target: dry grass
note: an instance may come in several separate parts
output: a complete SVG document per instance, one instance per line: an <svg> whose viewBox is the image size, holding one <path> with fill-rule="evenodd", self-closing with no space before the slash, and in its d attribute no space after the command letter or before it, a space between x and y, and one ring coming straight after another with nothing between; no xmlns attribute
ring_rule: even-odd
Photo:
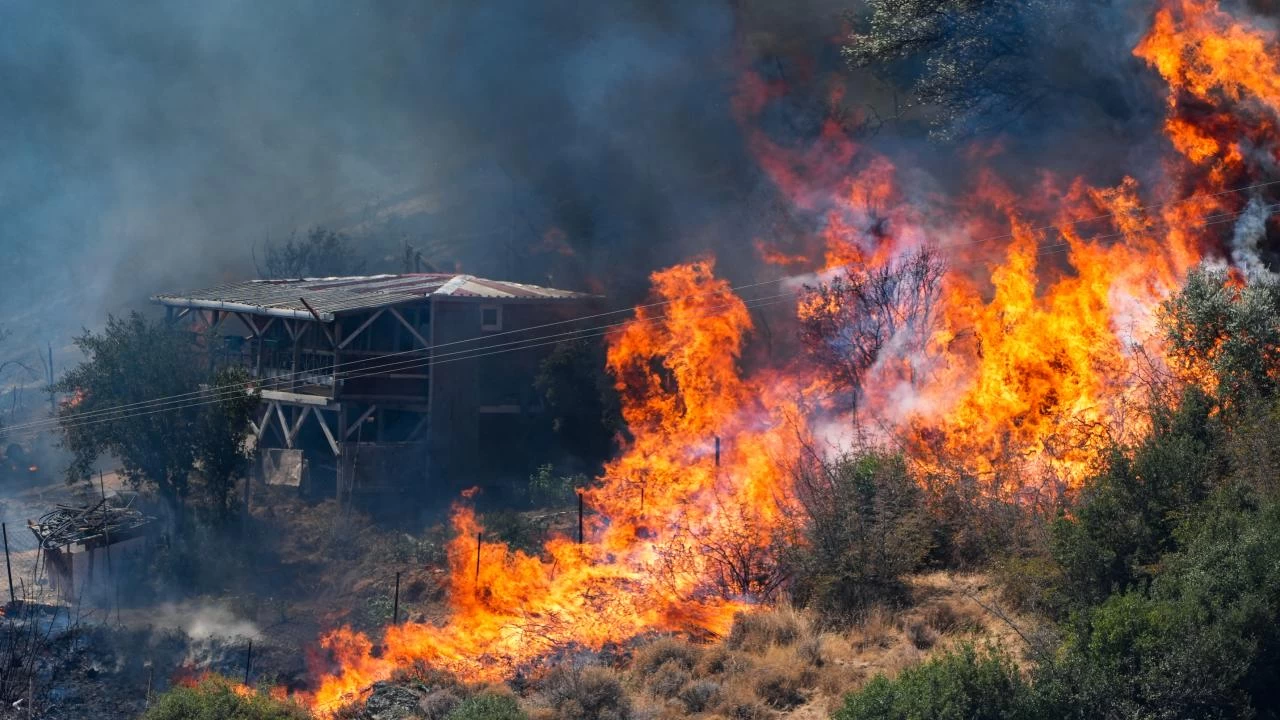
<svg viewBox="0 0 1280 720"><path fill-rule="evenodd" d="M997 608L997 591L983 576L932 573L912 578L913 603L904 609L871 608L856 625L839 631L822 631L809 614L786 606L738 616L729 635L721 642L701 647L673 638L662 638L642 646L635 653L627 673L634 696L634 717L655 720L689 717L752 720L770 718L805 720L829 717L845 695L878 674L892 675L964 640L989 640L1013 647L1021 641L1006 621L1035 628L1034 618L1005 614L1005 620L983 607Z"/></svg>

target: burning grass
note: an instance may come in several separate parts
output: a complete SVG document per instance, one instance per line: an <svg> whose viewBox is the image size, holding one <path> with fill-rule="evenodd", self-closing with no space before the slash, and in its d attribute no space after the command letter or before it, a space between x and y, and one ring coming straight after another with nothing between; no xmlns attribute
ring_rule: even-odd
<svg viewBox="0 0 1280 720"><path fill-rule="evenodd" d="M508 685L467 684L452 676L422 665L406 668L386 683L376 685L369 699L338 713L341 718L369 718L398 703L422 718L453 717L447 713L470 698L496 694L515 697L527 717L542 720L721 718L823 718L840 705L844 696L878 674L893 676L902 669L967 642L998 644L1013 649L1020 642L1005 621L983 608L998 603L997 590L982 575L958 575L940 572L910 578L912 601L905 609L872 608L852 627L824 629L815 614L785 606L739 614L727 635L718 641L699 643L673 634L638 640L609 653L580 652L546 667L530 666ZM1019 614L1013 621L1031 629L1041 620ZM927 631L933 640L922 648L917 635Z"/></svg>

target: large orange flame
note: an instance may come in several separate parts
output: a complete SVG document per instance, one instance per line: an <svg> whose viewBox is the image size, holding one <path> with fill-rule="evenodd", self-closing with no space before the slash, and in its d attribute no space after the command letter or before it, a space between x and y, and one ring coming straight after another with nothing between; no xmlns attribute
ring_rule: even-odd
<svg viewBox="0 0 1280 720"><path fill-rule="evenodd" d="M635 439L583 498L591 512L583 545L568 537L553 538L537 557L483 539L483 530L470 508L457 506L452 520L457 537L449 544L451 618L443 625L409 623L388 628L379 653L365 636L344 628L328 634L322 642L341 671L323 677L312 704L329 710L400 667L420 660L472 680L496 680L555 649L573 645L594 648L654 629L724 633L753 590L750 577L716 554L738 543L766 544L786 501L785 467L804 431L802 416L785 383L742 378L737 363L751 320L745 305L713 274L710 261L699 261L654 274L656 296L668 302L655 317L644 311L612 341L607 359L622 394L624 416Z"/></svg>

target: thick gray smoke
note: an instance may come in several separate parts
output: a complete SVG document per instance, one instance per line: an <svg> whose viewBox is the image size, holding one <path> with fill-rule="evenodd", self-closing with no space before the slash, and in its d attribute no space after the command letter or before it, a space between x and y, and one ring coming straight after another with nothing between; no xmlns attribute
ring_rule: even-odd
<svg viewBox="0 0 1280 720"><path fill-rule="evenodd" d="M0 122L6 141L0 165L0 321L17 332L14 344L61 343L78 328L142 304L149 294L254 274L251 247L319 224L349 232L393 270L397 244L405 240L469 272L577 288L604 289L620 303L635 299L649 270L712 250L730 273L756 265L751 243L784 235L791 218L747 149L731 102L745 68L789 90L755 121L774 138L801 146L820 132L833 79L846 85L845 106L856 114L872 104L887 124L867 141L895 154L903 173L964 186L965 147L942 152L923 144L923 130L912 117L893 118L891 93L867 72L845 73L840 55L843 11L859 12L859 1L654 0L391 0L366 4L337 0L226 0L218 3L30 1L5 3L0 12ZM1096 83L1098 98L1062 92L1031 118L1010 118L1004 164L1023 173L1047 165L1113 182L1136 162L1111 148L1137 147L1127 129L1159 120L1159 95L1144 98L1127 51L1145 22L1135 2L1097 0L1088 4L1093 22L1051 28L1081 36L1071 57L1050 58L1063 76L1126 79Z"/></svg>
<svg viewBox="0 0 1280 720"><path fill-rule="evenodd" d="M460 0L353 3L337 0L91 3L43 1L7 3L0 12L0 122L7 136L0 166L0 265L4 280L0 317L19 331L56 336L137 304L154 291L250 275L252 245L321 223L394 246L402 239L435 249L472 272L571 285L624 267L636 274L684 255L680 240L700 236L749 190L750 171L727 101L735 86L733 13L728 3ZM46 321L58 327L32 331Z"/></svg>

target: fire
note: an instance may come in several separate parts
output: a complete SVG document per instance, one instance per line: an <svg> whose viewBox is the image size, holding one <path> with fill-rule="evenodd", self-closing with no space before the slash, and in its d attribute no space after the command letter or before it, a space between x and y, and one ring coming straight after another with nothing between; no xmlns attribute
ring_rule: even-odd
<svg viewBox="0 0 1280 720"><path fill-rule="evenodd" d="M984 165L999 146L974 149L971 189L961 198L905 193L892 160L851 139L842 124L831 120L807 147L782 146L752 122L786 88L748 72L733 103L749 147L782 194L799 209L822 217L822 230L792 246L757 240L758 254L769 264L813 271L801 284L816 287L837 275L885 268L919 247L935 247L947 262L925 337L908 343L892 331L862 378L855 416L830 399L843 388L824 368L805 361L743 370L752 317L707 258L669 268L651 277L662 310L644 309L610 340L607 363L622 398L630 441L583 497L590 511L581 545L572 537L554 538L535 556L492 542L467 504L453 512L447 623L390 626L380 644L343 627L321 641L333 660L310 701L324 713L405 665L422 662L476 681L499 680L567 646L597 648L653 630L724 633L735 614L770 592L767 568L750 565L783 533L792 508L787 467L832 428L902 446L920 477L966 473L987 480L991 492L1010 499L1072 492L1097 466L1104 448L1144 434L1140 373L1163 364L1156 310L1202 259L1226 257L1224 237L1251 198L1241 191L1278 160L1274 118L1280 111L1280 58L1274 36L1235 18L1209 0L1167 0L1135 51L1169 86L1164 134L1173 152L1148 173L1101 188L1044 173L1037 186L1015 192ZM849 316L835 297L803 292L797 308L799 321Z"/></svg>
<svg viewBox="0 0 1280 720"><path fill-rule="evenodd" d="M400 667L421 661L471 680L498 680L556 649L576 645L592 648L654 630L724 633L755 590L749 570L718 560L716 552L738 543L767 543L787 503L784 459L794 456L804 421L787 383L742 376L737 363L752 322L745 306L713 272L710 261L699 261L654 274L655 295L669 302L656 317L643 310L610 344L607 363L617 378L633 442L583 497L591 511L582 545L567 536L550 540L539 555L530 555L484 539L484 530L469 507L459 504L453 515L455 537L448 547L450 620L442 625L408 623L388 628L379 653L369 638L343 627L321 640L341 671L324 676L312 706L328 711Z"/></svg>

